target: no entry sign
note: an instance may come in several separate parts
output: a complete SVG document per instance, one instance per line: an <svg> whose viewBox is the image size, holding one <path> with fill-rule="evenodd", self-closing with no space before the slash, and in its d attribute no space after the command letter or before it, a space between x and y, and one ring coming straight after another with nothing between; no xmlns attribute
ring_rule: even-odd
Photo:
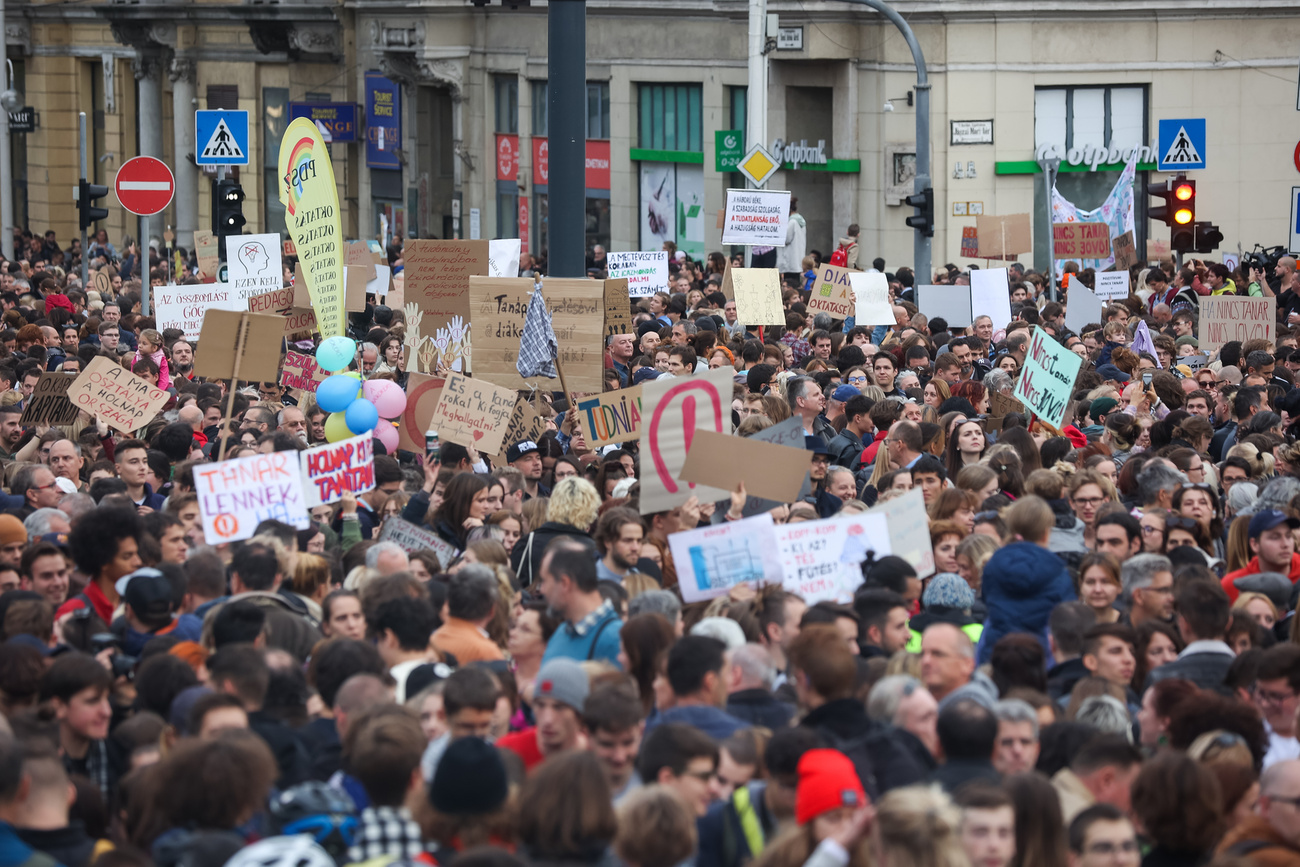
<svg viewBox="0 0 1300 867"><path fill-rule="evenodd" d="M166 164L154 157L138 156L125 162L116 175L115 187L118 200L126 210L139 216L149 216L159 213L168 206L174 194L175 184L172 172Z"/></svg>

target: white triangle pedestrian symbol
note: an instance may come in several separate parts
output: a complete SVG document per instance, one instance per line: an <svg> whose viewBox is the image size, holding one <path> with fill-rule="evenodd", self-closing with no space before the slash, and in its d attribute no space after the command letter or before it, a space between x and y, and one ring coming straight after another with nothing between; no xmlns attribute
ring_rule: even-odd
<svg viewBox="0 0 1300 867"><path fill-rule="evenodd" d="M246 157L240 148L225 121L222 117L212 133L202 152L202 156L209 159L220 158L227 158L232 161L244 161Z"/></svg>
<svg viewBox="0 0 1300 867"><path fill-rule="evenodd" d="M1199 164L1203 162L1202 158L1187 133L1185 127L1180 126L1178 132L1161 162L1166 165L1189 164Z"/></svg>

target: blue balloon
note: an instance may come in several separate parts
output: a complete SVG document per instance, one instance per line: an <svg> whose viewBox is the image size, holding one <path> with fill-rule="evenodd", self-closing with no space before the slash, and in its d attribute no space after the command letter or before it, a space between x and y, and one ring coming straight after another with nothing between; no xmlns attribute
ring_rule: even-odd
<svg viewBox="0 0 1300 867"><path fill-rule="evenodd" d="M316 401L319 406L328 413L343 412L356 400L360 390L360 386L356 379L341 374L337 374L329 377L320 383L316 392Z"/></svg>
<svg viewBox="0 0 1300 867"><path fill-rule="evenodd" d="M353 434L361 434L371 430L376 426L379 420L378 410L372 402L364 398L358 398L349 405L344 413L347 426Z"/></svg>
<svg viewBox="0 0 1300 867"><path fill-rule="evenodd" d="M323 369L330 372L335 372L346 368L353 360L356 350L356 343L352 339L341 336L335 336L325 339L316 350L316 356L317 364Z"/></svg>

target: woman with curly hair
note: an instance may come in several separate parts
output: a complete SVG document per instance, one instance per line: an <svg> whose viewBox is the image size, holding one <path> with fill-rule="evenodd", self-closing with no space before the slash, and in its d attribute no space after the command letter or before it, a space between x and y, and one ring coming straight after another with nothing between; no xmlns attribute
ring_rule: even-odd
<svg viewBox="0 0 1300 867"><path fill-rule="evenodd" d="M545 517L545 522L516 543L511 553L511 568L518 577L521 587L528 587L540 580L542 558L549 543L560 536L567 536L595 548L589 533L597 517L601 502L594 485L578 476L569 476L557 483L550 496Z"/></svg>
<svg viewBox="0 0 1300 867"><path fill-rule="evenodd" d="M966 399L979 415L987 414L989 407L988 391L981 382L973 380L963 380L951 388L952 396Z"/></svg>

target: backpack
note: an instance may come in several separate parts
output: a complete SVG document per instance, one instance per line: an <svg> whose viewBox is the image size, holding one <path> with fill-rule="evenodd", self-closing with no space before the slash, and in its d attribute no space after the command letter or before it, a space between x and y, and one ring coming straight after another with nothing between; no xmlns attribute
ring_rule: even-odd
<svg viewBox="0 0 1300 867"><path fill-rule="evenodd" d="M842 246L836 249L832 254L829 260L829 264L839 267L847 268L848 264L847 250Z"/></svg>

